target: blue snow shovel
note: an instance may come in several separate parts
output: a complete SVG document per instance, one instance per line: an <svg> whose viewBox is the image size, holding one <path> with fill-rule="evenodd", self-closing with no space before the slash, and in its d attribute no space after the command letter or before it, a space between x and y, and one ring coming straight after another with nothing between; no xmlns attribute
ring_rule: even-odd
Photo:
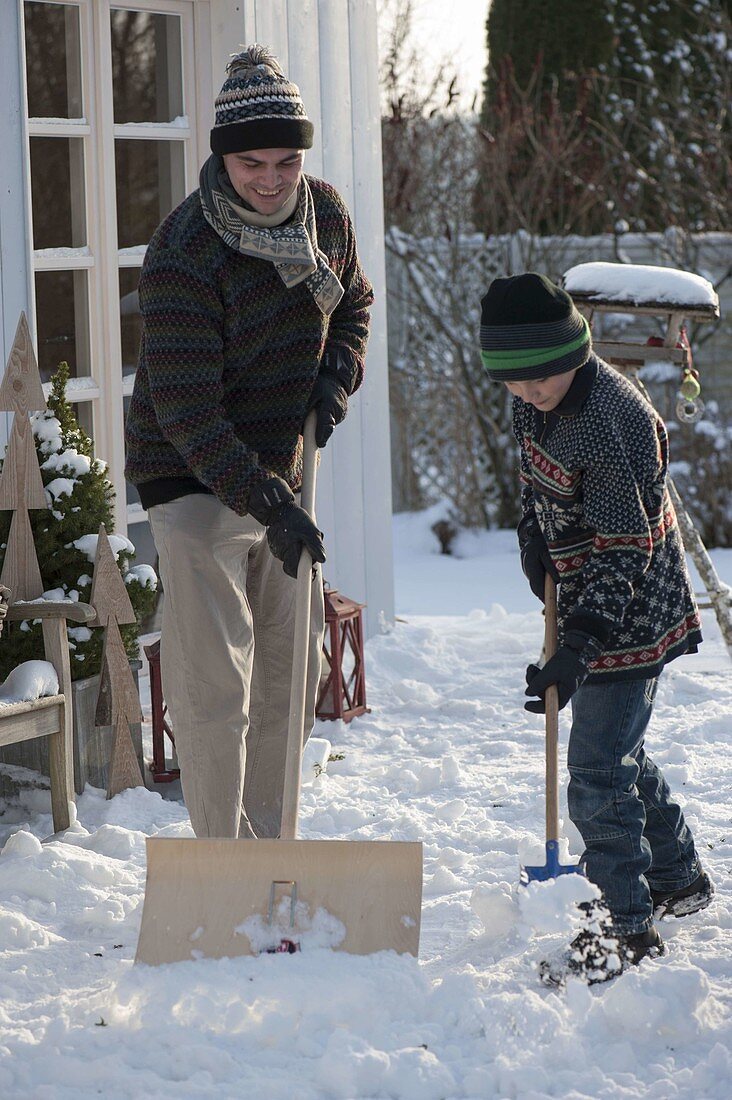
<svg viewBox="0 0 732 1100"><path fill-rule="evenodd" d="M558 689L556 684L552 684L545 690L546 773L546 861L544 865L522 867L520 882L525 885L532 881L546 881L564 874L575 873L584 874L579 865L561 865L559 859L558 735ZM545 579L545 663L555 654L557 647L557 600L556 585L552 577L547 573Z"/></svg>

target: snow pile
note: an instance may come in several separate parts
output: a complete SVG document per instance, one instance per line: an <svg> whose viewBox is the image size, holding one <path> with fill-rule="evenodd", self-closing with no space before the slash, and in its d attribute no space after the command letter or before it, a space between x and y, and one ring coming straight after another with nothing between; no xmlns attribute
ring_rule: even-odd
<svg viewBox="0 0 732 1100"><path fill-rule="evenodd" d="M73 541L72 545L78 549L91 563L95 562L98 537L98 533L81 536ZM111 548L116 560L122 551L128 554L134 554L135 550L134 545L126 537L116 534L109 534L108 537Z"/></svg>
<svg viewBox="0 0 732 1100"><path fill-rule="evenodd" d="M148 587L156 590L158 582L158 578L154 569L150 566L146 564L140 564L132 567L125 575L124 579L126 584L130 584L136 581L144 587Z"/></svg>
<svg viewBox="0 0 732 1100"><path fill-rule="evenodd" d="M63 471L69 471L76 478L89 473L91 469L91 461L88 456L81 454L74 448L68 448L62 451L53 453L41 464L41 469Z"/></svg>
<svg viewBox="0 0 732 1100"><path fill-rule="evenodd" d="M21 702L35 701L43 697L57 695L59 691L58 675L53 665L49 661L33 660L21 664L11 671L0 687L0 707Z"/></svg>
<svg viewBox="0 0 732 1100"><path fill-rule="evenodd" d="M719 308L719 298L712 284L704 277L682 270L649 265L592 262L576 265L565 272L563 279L564 287L569 293L578 292L590 294L603 300L630 303L664 303Z"/></svg>
<svg viewBox="0 0 732 1100"><path fill-rule="evenodd" d="M523 710L523 669L541 648L542 616L521 575L513 532L485 533L461 559L441 556L424 517L396 517L398 622L366 647L367 716L317 726L315 735L332 743L326 766L301 791L301 834L305 839L423 840L424 891L420 960L387 952L361 957L341 953L327 914L312 914L311 940L299 953L188 962L162 967L133 966L145 880L145 836L191 836L184 805L139 787L110 800L89 786L78 802L78 821L61 841L39 842L52 831L48 791L35 787L0 803L0 1073L2 1100L89 1100L93 1097L251 1097L286 1100L547 1100L551 1097L699 1100L727 1100L732 1072L732 891L730 887L732 772L729 750L732 694L729 660L710 612L703 612L706 641L699 655L672 664L661 679L647 748L665 769L718 887L714 906L685 920L661 922L668 953L600 988L570 982L565 991L548 991L536 981L537 961L566 943L575 920L573 905L591 886L578 874L520 889L519 864L544 862L544 736L542 719ZM562 797L563 864L582 851ZM732 579L732 551L714 551L713 560L726 580ZM561 712L561 747L566 748L567 716Z"/></svg>

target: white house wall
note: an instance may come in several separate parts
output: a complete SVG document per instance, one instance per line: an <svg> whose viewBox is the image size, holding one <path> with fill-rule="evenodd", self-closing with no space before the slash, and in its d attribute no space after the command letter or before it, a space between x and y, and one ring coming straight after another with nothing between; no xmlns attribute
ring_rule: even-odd
<svg viewBox="0 0 732 1100"><path fill-rule="evenodd" d="M223 81L227 59L240 45L258 41L271 45L299 86L315 129L315 144L308 154L305 169L332 182L344 196L354 217L362 262L377 294L365 385L352 401L350 415L325 449L319 475L318 520L325 533L328 558L325 574L331 586L368 606L365 614L367 635L375 632L382 617L393 618L393 585L383 222L376 24L376 0L193 0L199 157L206 156L215 95ZM22 31L22 0L0 0L0 148L0 310L3 362L7 359L21 309L27 311L32 324L32 279ZM121 439L107 427L119 422L119 383L102 395L98 441L113 433L111 458L120 466ZM7 436L7 416L0 412L0 447ZM133 540L142 532L132 527Z"/></svg>
<svg viewBox="0 0 732 1100"><path fill-rule="evenodd" d="M349 597L368 604L365 614L367 635L376 632L382 616L393 619L393 576L391 522L391 492L379 90L375 0L211 0L212 65L215 95L222 83L227 59L242 45L257 41L270 46L285 64L289 76L299 85L316 133L314 148L306 155L306 170L331 182L342 193L353 215L361 260L376 293L365 384L352 401L350 413L324 450L319 475L317 505L319 526L324 530L328 559L324 572L329 583Z"/></svg>

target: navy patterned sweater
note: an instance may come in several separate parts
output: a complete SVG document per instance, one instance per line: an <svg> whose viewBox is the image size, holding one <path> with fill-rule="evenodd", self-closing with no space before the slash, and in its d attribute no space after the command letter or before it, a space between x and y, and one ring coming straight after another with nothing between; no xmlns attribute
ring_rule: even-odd
<svg viewBox="0 0 732 1100"><path fill-rule="evenodd" d="M667 490L668 442L664 421L630 382L594 355L578 373L562 403L551 413L543 414L519 398L513 398L514 431L521 448L522 523L536 516L560 578L558 601L559 639L569 629L581 630L601 642L602 650L589 664L588 683L656 677L665 664L686 652L695 652L701 640L700 621L689 579L675 513Z"/></svg>
<svg viewBox="0 0 732 1100"><path fill-rule="evenodd" d="M300 487L302 468L301 426L326 343L341 347L352 369L351 393L361 384L373 293L358 261L355 237L348 211L334 187L308 176L316 212L318 244L344 288L344 295L329 319L323 315L304 283L288 289L271 262L244 255L228 246L203 217L199 192L195 191L160 224L147 250L138 291L144 325L137 375L126 424L127 478L137 486L144 508L193 492L211 492L240 516L247 512L249 491L254 484L277 474L296 492Z"/></svg>

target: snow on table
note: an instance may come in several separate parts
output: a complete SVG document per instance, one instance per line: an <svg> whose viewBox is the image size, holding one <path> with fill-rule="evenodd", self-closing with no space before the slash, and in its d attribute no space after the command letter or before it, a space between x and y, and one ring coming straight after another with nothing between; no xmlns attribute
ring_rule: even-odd
<svg viewBox="0 0 732 1100"><path fill-rule="evenodd" d="M627 264L604 262L589 262L574 266L564 273L563 284L567 292L606 302L641 305L665 303L718 312L719 298L712 284L702 276L682 270L649 265Z"/></svg>

